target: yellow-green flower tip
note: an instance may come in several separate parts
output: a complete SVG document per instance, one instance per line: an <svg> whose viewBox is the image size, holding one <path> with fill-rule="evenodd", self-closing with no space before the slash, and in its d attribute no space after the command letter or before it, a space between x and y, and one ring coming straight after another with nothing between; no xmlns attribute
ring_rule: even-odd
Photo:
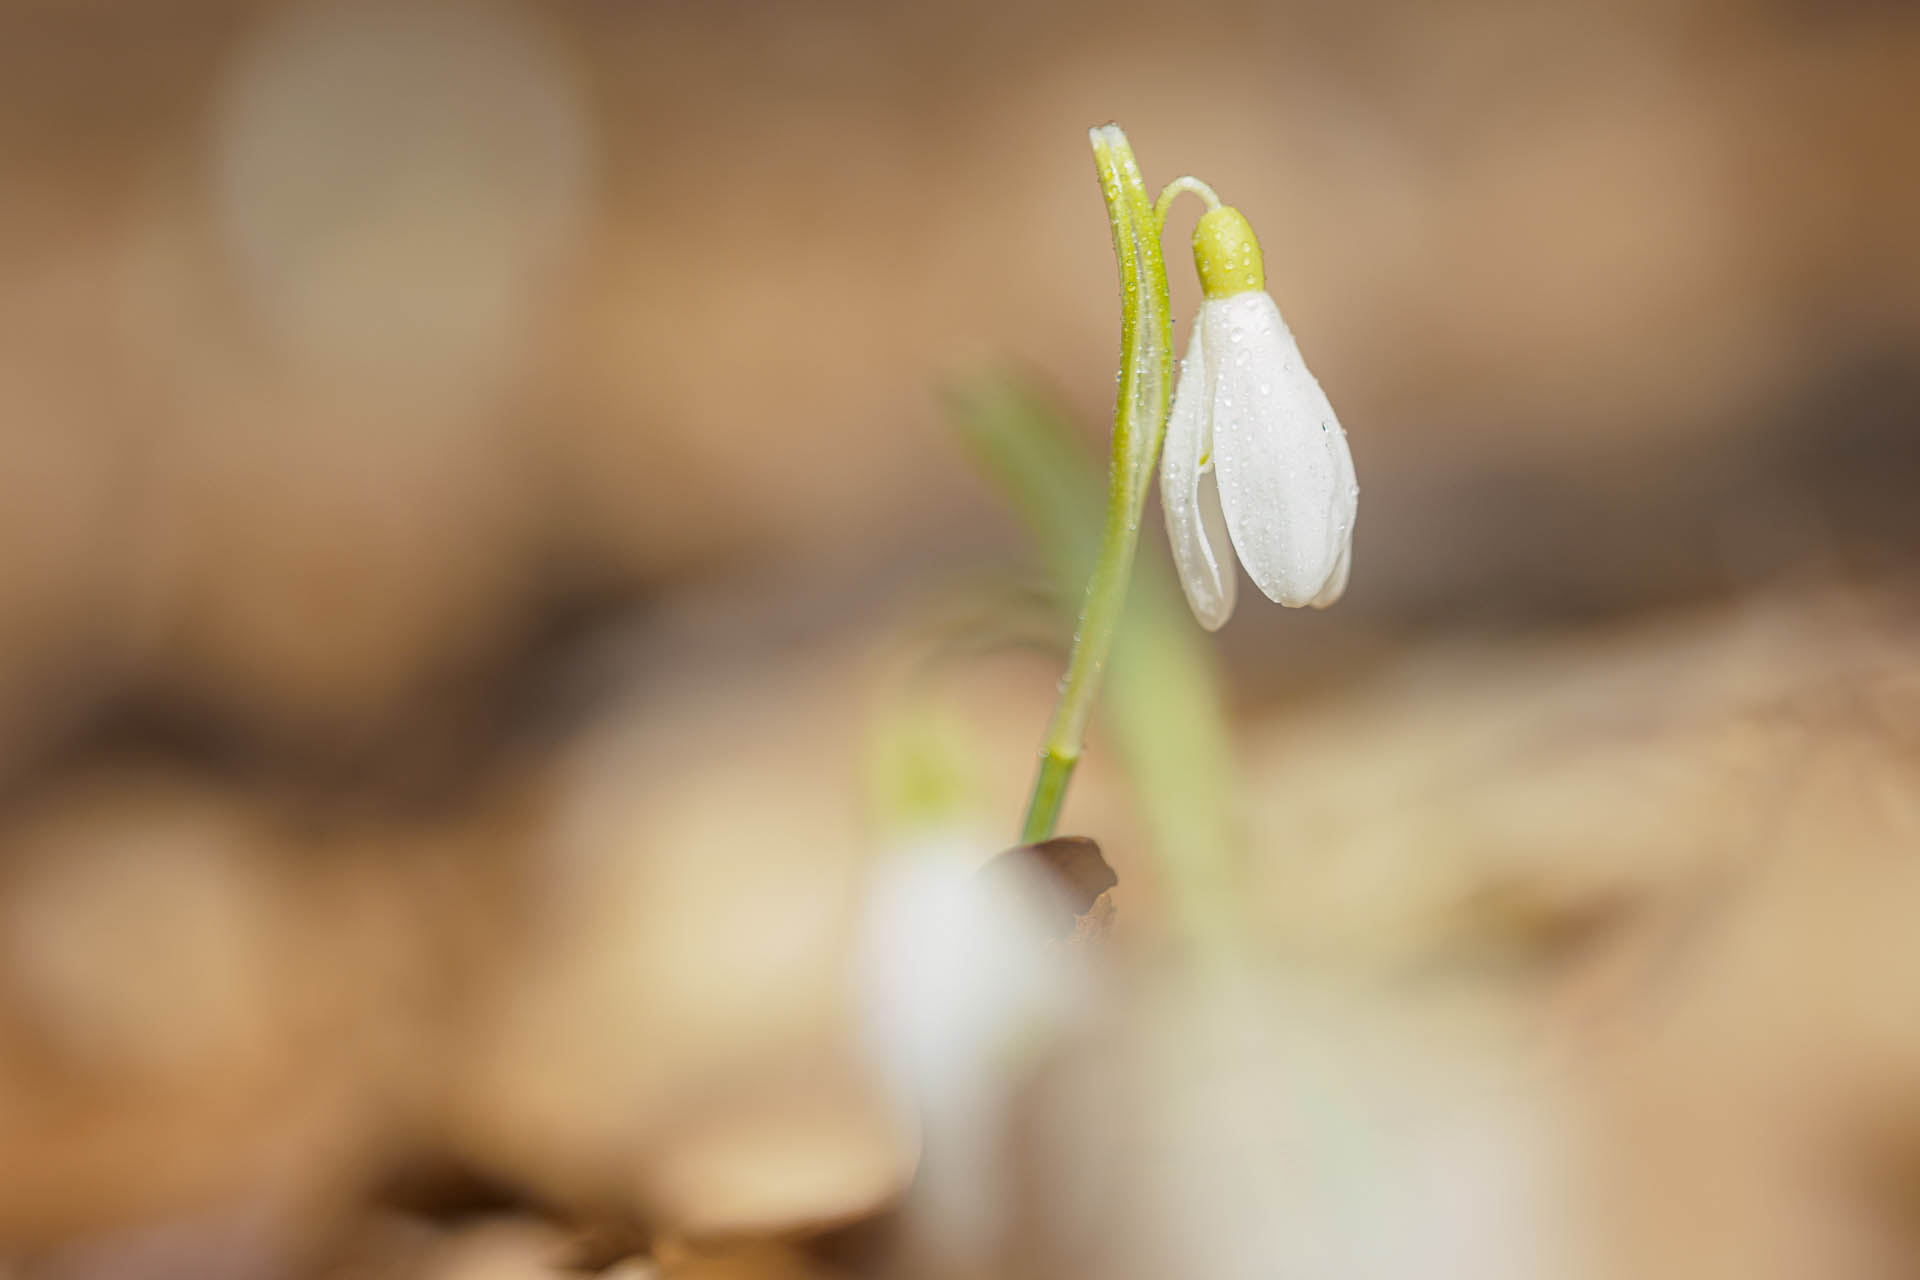
<svg viewBox="0 0 1920 1280"><path fill-rule="evenodd" d="M1236 208L1225 206L1211 210L1202 216L1195 230L1193 242L1195 264L1206 297L1210 299L1226 298L1246 292L1263 290L1265 286L1263 256L1257 239L1249 223Z"/></svg>

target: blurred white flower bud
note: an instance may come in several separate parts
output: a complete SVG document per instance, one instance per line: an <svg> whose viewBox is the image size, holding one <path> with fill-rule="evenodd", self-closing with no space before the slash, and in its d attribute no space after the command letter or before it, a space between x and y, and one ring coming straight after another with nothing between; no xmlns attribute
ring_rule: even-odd
<svg viewBox="0 0 1920 1280"><path fill-rule="evenodd" d="M992 1249L1002 1229L1004 1179L999 1168L1005 1111L1023 1066L1091 995L1091 978L1079 948L1054 942L1062 907L1058 890L1037 867L1006 861L980 876L983 850L963 840L933 838L877 865L859 930L857 986L867 1042L922 1134L922 1165L916 1187L915 1226L947 1257Z"/></svg>

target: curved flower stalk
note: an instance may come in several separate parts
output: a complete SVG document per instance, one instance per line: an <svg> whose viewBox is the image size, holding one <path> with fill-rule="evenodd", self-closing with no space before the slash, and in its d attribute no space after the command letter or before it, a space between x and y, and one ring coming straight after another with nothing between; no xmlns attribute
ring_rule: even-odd
<svg viewBox="0 0 1920 1280"><path fill-rule="evenodd" d="M1184 592L1197 620L1210 631L1224 625L1235 605L1235 555L1267 598L1286 606L1323 608L1339 598L1348 582L1358 490L1346 436L1265 286L1258 240L1238 210L1216 204L1201 219L1194 236L1194 255L1206 298L1193 328L1167 428L1160 487L1169 536Z"/></svg>
<svg viewBox="0 0 1920 1280"><path fill-rule="evenodd" d="M1137 544L1138 526L1166 422L1172 361L1167 279L1159 242L1159 223L1124 132L1112 124L1089 131L1108 212L1123 292L1122 360L1111 447L1108 500L1100 551L1089 581L1068 667L1041 754L1041 764L1022 830L1022 842L1034 843L1053 834L1122 611Z"/></svg>

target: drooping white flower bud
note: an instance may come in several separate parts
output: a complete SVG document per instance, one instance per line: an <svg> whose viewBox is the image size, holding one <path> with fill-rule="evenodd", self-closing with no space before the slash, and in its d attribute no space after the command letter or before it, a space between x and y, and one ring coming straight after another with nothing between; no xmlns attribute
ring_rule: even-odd
<svg viewBox="0 0 1920 1280"><path fill-rule="evenodd" d="M1236 600L1232 564L1235 554L1264 594L1281 605L1325 607L1340 598L1348 579L1358 488L1345 434L1265 287L1259 244L1239 211L1223 206L1203 215L1194 237L1195 262L1206 294L1180 375L1167 428L1161 472L1162 500L1177 569L1195 617L1210 631L1228 619Z"/></svg>

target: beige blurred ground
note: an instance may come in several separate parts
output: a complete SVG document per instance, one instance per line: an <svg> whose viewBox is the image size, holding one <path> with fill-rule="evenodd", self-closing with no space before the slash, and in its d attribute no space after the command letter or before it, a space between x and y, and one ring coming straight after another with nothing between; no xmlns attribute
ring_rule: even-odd
<svg viewBox="0 0 1920 1280"><path fill-rule="evenodd" d="M1369 1028L1355 1074L1419 1118L1487 1088L1551 1113L1556 1142L1559 1275L1898 1276L1920 1258L1915 742L1920 370L1920 14L1898 4L1725 0L1122 6L984 4L153 4L15 0L0 25L0 1276L543 1275L801 1276L877 1270L868 1217L897 1201L916 1154L860 1058L845 972L874 839L860 795L869 708L927 598L1020 554L1014 533L938 418L938 384L1004 358L1047 378L1094 435L1106 415L1117 328L1112 270L1083 130L1112 117L1127 126L1151 180L1198 171L1247 211L1267 241L1272 286L1351 433L1367 497L1352 595L1325 616L1248 607L1222 637L1255 844L1253 907L1274 965ZM1004 1275L1143 1266L1167 1143L1206 1129L1125 1045L1156 1042L1152 994L1113 1033L1118 1066L1068 1059L1054 1083L1116 1104L1096 1140L1063 1121L1033 1168L1107 1168L1115 1209L1089 1217L1061 1186L1032 1190ZM981 822L1011 826L1056 670L1049 656L1008 655L942 674L940 689L982 748ZM1116 863L1131 990L1165 918L1124 781L1096 750L1068 814ZM1541 1225L1504 1198L1434 1216L1499 1246ZM1382 1168L1471 1167L1449 1136L1412 1123ZM1412 1246L1368 1274L1422 1274Z"/></svg>

